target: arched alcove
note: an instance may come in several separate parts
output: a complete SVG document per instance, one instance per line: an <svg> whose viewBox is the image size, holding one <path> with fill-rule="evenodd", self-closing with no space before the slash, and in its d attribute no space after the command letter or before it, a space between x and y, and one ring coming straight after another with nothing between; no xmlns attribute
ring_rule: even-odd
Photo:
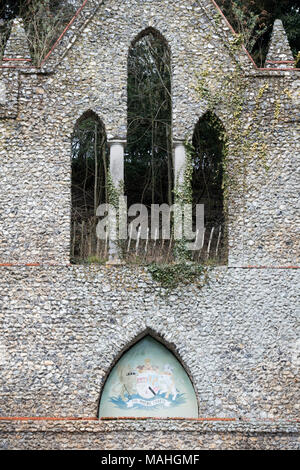
<svg viewBox="0 0 300 470"><path fill-rule="evenodd" d="M193 204L194 208L198 204L204 204L204 221L205 231L203 239L203 246L201 252L203 257L212 259L216 262L222 264L227 262L227 233L226 216L224 192L224 173L226 153L226 133L223 125L219 118L213 112L206 112L198 121L195 127L193 137L192 163L193 167L192 182Z"/></svg>
<svg viewBox="0 0 300 470"><path fill-rule="evenodd" d="M99 417L167 417L198 418L198 407L197 398L190 378L180 362L169 349L151 335L146 335L126 351L115 364L107 378L102 391L99 408Z"/></svg>
<svg viewBox="0 0 300 470"><path fill-rule="evenodd" d="M131 44L128 55L128 77L127 150L125 156L125 191L128 198L128 205L143 203L148 207L152 204L172 203L173 176L172 157L171 116L172 112L171 91L171 58L169 46L165 38L155 28L147 28L138 35Z"/></svg>
<svg viewBox="0 0 300 470"><path fill-rule="evenodd" d="M72 178L71 190L72 198L71 225L71 258L74 262L102 258L104 253L101 253L100 241L96 236L96 226L97 222L96 213L97 207L102 203L107 202L107 190L108 148L105 127L101 119L93 111L89 110L82 115L77 121L74 127L71 140L71 156Z"/></svg>

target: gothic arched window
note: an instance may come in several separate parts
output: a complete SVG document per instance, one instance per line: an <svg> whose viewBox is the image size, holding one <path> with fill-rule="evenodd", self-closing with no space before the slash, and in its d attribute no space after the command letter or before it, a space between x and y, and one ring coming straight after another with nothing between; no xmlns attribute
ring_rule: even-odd
<svg viewBox="0 0 300 470"><path fill-rule="evenodd" d="M195 127L193 138L193 174L192 179L193 201L193 205L200 204L204 204L204 223L205 229L201 254L204 259L209 258L218 263L226 263L227 257L227 230L225 216L224 185L224 164L226 145L226 137L224 128L221 122L215 114L208 112L198 121Z"/></svg>
<svg viewBox="0 0 300 470"><path fill-rule="evenodd" d="M128 198L128 204L144 204L148 207L152 204L172 203L173 177L172 156L171 119L172 110L171 89L171 57L169 47L163 36L153 28L149 28L141 32L131 45L128 56L128 118L127 149L125 157L125 192Z"/></svg>
<svg viewBox="0 0 300 470"><path fill-rule="evenodd" d="M106 180L108 164L108 151L106 134L104 125L97 115L93 111L88 111L76 122L72 136L72 201L71 224L71 259L76 262L78 260L83 261L105 257L105 253L99 252L104 250L96 236L96 227L98 220L96 216L97 207L102 203L108 202Z"/></svg>

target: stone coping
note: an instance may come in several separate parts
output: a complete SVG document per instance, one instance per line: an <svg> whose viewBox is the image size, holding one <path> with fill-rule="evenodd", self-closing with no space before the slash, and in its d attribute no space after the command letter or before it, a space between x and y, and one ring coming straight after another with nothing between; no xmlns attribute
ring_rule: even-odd
<svg viewBox="0 0 300 470"><path fill-rule="evenodd" d="M203 433L209 432L226 433L289 433L298 434L300 430L300 420L266 420L252 420L229 418L204 418L194 419L174 418L170 419L160 418L104 418L100 419L96 418L58 418L10 417L0 417L0 433L45 432L54 432L61 433L65 432L80 433L85 432L96 433L123 432L154 432L152 431Z"/></svg>

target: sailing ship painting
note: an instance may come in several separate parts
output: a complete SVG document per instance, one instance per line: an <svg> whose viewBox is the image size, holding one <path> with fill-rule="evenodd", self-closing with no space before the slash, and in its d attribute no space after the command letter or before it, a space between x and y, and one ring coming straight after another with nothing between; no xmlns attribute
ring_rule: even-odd
<svg viewBox="0 0 300 470"><path fill-rule="evenodd" d="M195 393L191 382L187 374L177 359L167 348L150 336L146 336L122 356L107 379L102 395L100 405L100 417L131 416L176 417L198 417L198 408Z"/></svg>

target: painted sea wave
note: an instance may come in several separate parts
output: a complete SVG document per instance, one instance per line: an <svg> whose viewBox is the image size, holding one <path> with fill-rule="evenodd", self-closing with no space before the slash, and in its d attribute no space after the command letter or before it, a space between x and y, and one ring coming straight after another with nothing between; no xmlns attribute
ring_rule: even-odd
<svg viewBox="0 0 300 470"><path fill-rule="evenodd" d="M137 394L125 395L125 400L120 396L116 397L116 396L110 398L109 401L114 404L117 408L122 409L148 409L150 408L154 410L165 408L170 409L186 403L185 394L177 394L176 399L174 400L167 398L165 393L158 393L155 397L146 399Z"/></svg>

